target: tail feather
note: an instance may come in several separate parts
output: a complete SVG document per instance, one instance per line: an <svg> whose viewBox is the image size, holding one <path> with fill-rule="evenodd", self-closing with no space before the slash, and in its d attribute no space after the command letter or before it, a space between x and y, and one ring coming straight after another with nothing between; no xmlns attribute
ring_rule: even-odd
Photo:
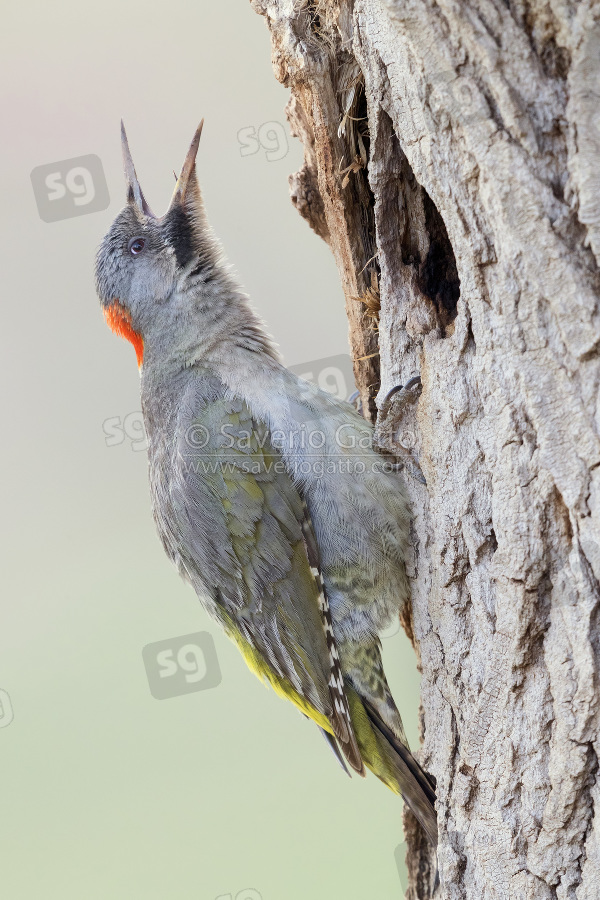
<svg viewBox="0 0 600 900"><path fill-rule="evenodd" d="M335 737L320 726L318 726L321 733L322 734L344 772L350 777L350 773L347 767L342 753L338 745L338 743Z"/></svg>
<svg viewBox="0 0 600 900"><path fill-rule="evenodd" d="M370 770L395 792L401 794L411 810L417 818L434 847L437 848L437 817L435 809L435 791L433 781L423 770L408 748L402 744L383 721L374 708L347 683L346 687L351 713L352 722L363 761Z"/></svg>

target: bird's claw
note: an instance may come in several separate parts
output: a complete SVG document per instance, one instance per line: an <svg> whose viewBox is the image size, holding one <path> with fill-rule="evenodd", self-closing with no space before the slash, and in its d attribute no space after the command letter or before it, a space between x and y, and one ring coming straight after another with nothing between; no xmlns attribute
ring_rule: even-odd
<svg viewBox="0 0 600 900"><path fill-rule="evenodd" d="M410 390L417 385L421 385L422 384L420 375L412 377L405 385L397 385L390 390L384 399L383 405L387 404L395 394L401 391L406 391Z"/></svg>

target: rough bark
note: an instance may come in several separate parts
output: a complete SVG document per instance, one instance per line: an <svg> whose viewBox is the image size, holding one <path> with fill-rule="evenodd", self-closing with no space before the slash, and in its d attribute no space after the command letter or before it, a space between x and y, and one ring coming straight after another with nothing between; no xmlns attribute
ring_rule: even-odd
<svg viewBox="0 0 600 900"><path fill-rule="evenodd" d="M592 900L600 895L600 832L595 812L598 808L600 504L600 316L600 4L551 0L251 0L271 30L275 74L291 91L290 122L306 148L304 167L290 179L295 205L333 251L345 292L356 378L366 412L376 419L379 444L404 460L414 517L412 632L422 667L422 764L437 778L440 896L458 900L548 898ZM433 896L426 845L406 813L412 900ZM419 374L423 384L384 400L391 388Z"/></svg>

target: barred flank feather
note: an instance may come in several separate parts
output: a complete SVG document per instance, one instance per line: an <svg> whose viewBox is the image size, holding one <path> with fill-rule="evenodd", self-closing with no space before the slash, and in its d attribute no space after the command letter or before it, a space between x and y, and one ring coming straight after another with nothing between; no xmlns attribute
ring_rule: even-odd
<svg viewBox="0 0 600 900"><path fill-rule="evenodd" d="M339 741L344 755L353 769L362 776L366 774L354 732L345 690L344 680L335 639L330 611L319 563L318 549L314 536L314 532L308 509L303 501L304 518L301 524L310 567L319 589L319 608L322 615L331 668L331 675L328 683L331 694L333 710L331 721L335 736Z"/></svg>

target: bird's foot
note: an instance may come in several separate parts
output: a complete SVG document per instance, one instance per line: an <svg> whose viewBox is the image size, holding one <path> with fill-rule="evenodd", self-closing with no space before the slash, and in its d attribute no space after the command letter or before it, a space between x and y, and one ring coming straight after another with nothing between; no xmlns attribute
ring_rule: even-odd
<svg viewBox="0 0 600 900"><path fill-rule="evenodd" d="M420 375L411 377L404 385L396 385L386 395L381 405L378 417L377 434L377 444L384 449L402 459L396 466L403 469L419 482L425 485L426 481L414 457L415 435L410 429L405 431L399 437L398 418L402 417L402 409L406 404L415 400L417 395L415 389L421 387L422 383ZM399 394L400 407L397 414L389 416L393 398Z"/></svg>

